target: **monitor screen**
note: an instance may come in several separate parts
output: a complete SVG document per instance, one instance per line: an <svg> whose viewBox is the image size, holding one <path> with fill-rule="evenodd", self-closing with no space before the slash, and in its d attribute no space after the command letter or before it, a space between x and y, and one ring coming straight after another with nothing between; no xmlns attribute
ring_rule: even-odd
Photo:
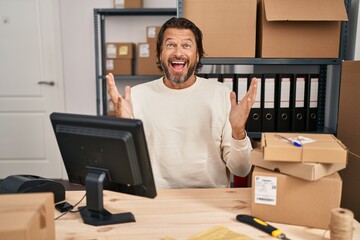
<svg viewBox="0 0 360 240"><path fill-rule="evenodd" d="M135 221L134 216L130 213L111 214L103 208L103 189L135 195L152 198L156 197L156 190L144 132L143 126L141 120L135 119L128 119L100 116L84 115L64 113L51 113L50 118L70 183L74 183L84 185L86 189L86 196L87 202L86 206L79 209L85 223L93 225L102 225Z"/></svg>

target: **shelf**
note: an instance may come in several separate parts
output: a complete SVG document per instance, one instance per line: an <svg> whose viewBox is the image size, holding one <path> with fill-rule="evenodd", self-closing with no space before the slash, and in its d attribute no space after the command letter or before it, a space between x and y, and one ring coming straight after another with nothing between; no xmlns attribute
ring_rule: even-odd
<svg viewBox="0 0 360 240"><path fill-rule="evenodd" d="M336 65L341 63L341 59L282 59L260 58L203 58L200 62L204 65Z"/></svg>
<svg viewBox="0 0 360 240"><path fill-rule="evenodd" d="M146 81L147 80L149 81L157 79L161 77L161 75L145 75L147 76L141 75L132 75L124 76L126 75L119 76L121 75L115 75L115 80L125 81L130 80L128 81L137 80L142 80Z"/></svg>
<svg viewBox="0 0 360 240"><path fill-rule="evenodd" d="M136 8L122 9L118 9L112 8L114 9L94 9L94 13L97 14L107 16L117 16L121 15L128 16L165 16L167 15L172 16L176 16L177 14L177 9L175 8Z"/></svg>

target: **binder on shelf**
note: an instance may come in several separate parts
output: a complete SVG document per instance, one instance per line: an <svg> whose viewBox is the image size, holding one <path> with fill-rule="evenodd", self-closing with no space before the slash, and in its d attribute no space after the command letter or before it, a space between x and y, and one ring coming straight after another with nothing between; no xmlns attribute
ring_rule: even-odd
<svg viewBox="0 0 360 240"><path fill-rule="evenodd" d="M261 100L262 98L261 94L262 90L262 75L256 75L250 74L249 79L248 86L250 86L252 79L253 78L257 78L257 92L255 101L250 111L249 118L248 116L246 128L248 132L261 132L262 123L261 125L262 118L261 114L262 102Z"/></svg>
<svg viewBox="0 0 360 240"><path fill-rule="evenodd" d="M237 74L235 77L236 81L234 82L235 86L235 90L237 97L237 102L239 103L243 98L246 95L248 87L249 78L249 74Z"/></svg>
<svg viewBox="0 0 360 240"><path fill-rule="evenodd" d="M315 131L317 130L317 126L318 114L317 115L318 107L318 102L319 82L319 75L317 74L310 74L308 82L307 91L307 125L306 130L309 131Z"/></svg>
<svg viewBox="0 0 360 240"><path fill-rule="evenodd" d="M264 132L274 132L275 130L275 122L276 124L275 117L275 90L276 74L264 74L262 81L262 87L263 85L262 94L262 124L261 131Z"/></svg>
<svg viewBox="0 0 360 240"><path fill-rule="evenodd" d="M222 74L221 77L221 82L225 84L231 91L234 91L234 81L235 75L233 74Z"/></svg>
<svg viewBox="0 0 360 240"><path fill-rule="evenodd" d="M276 90L277 92L275 108L276 108L276 131L281 132L287 132L291 131L291 126L292 122L291 119L292 117L290 105L291 103L291 84L292 86L294 76L291 74L281 74L278 76L278 80L276 86Z"/></svg>
<svg viewBox="0 0 360 240"><path fill-rule="evenodd" d="M204 73L196 73L198 74L194 74L197 76L203 78L207 78L206 74Z"/></svg>
<svg viewBox="0 0 360 240"><path fill-rule="evenodd" d="M293 90L292 108L293 110L292 116L293 114L292 121L292 129L294 132L298 132L305 131L306 129L306 108L305 104L306 104L305 100L306 92L307 75L305 74L297 74L294 79Z"/></svg>
<svg viewBox="0 0 360 240"><path fill-rule="evenodd" d="M219 74L214 73L210 74L206 74L206 78L209 80L219 82L221 82L221 75Z"/></svg>

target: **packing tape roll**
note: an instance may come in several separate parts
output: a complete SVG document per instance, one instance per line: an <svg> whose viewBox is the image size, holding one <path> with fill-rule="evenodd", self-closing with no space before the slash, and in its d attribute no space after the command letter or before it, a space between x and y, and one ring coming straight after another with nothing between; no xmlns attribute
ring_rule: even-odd
<svg viewBox="0 0 360 240"><path fill-rule="evenodd" d="M354 220L354 216L353 212L347 209L339 208L335 208L331 210L331 216L329 228L330 228L330 239L333 240L352 240L353 233L354 229L353 224Z"/></svg>

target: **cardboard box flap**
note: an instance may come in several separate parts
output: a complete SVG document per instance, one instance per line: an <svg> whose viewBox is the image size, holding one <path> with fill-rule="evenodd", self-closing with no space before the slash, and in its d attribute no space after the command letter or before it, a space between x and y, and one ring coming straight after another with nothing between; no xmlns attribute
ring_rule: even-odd
<svg viewBox="0 0 360 240"><path fill-rule="evenodd" d="M347 21L348 18L343 0L300 0L302 1L294 0L264 0L264 5L265 13L267 21Z"/></svg>

